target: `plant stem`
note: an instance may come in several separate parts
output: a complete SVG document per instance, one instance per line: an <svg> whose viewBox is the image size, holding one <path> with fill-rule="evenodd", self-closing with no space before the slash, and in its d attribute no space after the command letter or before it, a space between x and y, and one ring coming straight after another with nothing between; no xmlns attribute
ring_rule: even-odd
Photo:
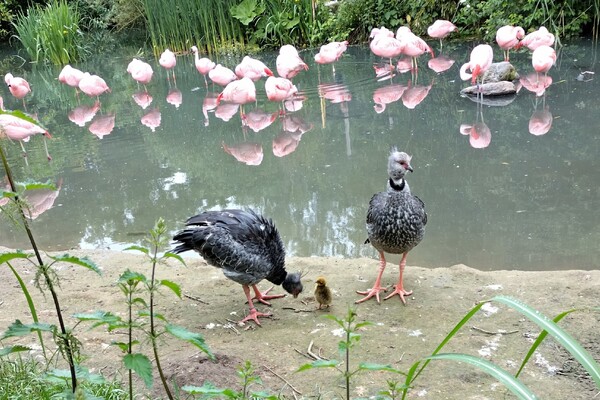
<svg viewBox="0 0 600 400"><path fill-rule="evenodd" d="M155 287L155 273L157 260L158 246L160 235L160 233L154 238L155 242L153 244L152 270L150 288L150 328L152 345L157 368L164 388L167 395L170 400L174 399L171 393L160 363L157 344L156 337L157 337L155 329L154 318L154 301L153 303Z"/></svg>
<svg viewBox="0 0 600 400"><path fill-rule="evenodd" d="M346 370L345 374L346 388L346 400L350 400L350 373L349 369L350 351L350 343L351 337L350 339L351 331L351 325L352 323L350 318L346 329Z"/></svg>
<svg viewBox="0 0 600 400"><path fill-rule="evenodd" d="M128 285L129 289L128 298L128 314L129 312L128 319L128 354L131 355L132 353L132 332L133 328L132 325L133 321L132 317L133 295L133 285ZM133 400L133 382L132 378L133 370L128 368L129 399Z"/></svg>
<svg viewBox="0 0 600 400"><path fill-rule="evenodd" d="M73 356L69 337L66 330L57 294L55 290L51 279L47 271L48 267L44 265L42 258L26 218L23 208L19 203L19 197L16 193L16 187L13 179L11 170L8 164L4 150L0 145L0 154L11 189L15 194L15 201L25 229L38 262L38 266L41 270L48 288L51 294L56 310L62 335L64 339L64 343L71 376L72 388L73 393L75 393L77 382Z"/></svg>

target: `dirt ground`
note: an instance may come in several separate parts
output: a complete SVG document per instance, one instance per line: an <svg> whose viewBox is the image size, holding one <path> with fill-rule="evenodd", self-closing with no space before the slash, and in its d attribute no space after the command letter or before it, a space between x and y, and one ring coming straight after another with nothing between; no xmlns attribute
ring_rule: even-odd
<svg viewBox="0 0 600 400"><path fill-rule="evenodd" d="M323 316L330 314L343 318L359 297L354 291L369 289L375 279L378 266L377 259L291 258L286 262L289 271L304 270L304 291L297 300L290 296L272 301L272 307L258 305L259 310L269 309L274 317L262 319L262 328L252 323L241 326L228 322L240 320L248 310L242 288L197 257L185 257L187 267L173 261L158 269L157 278L177 282L185 295L180 299L167 290L157 297L157 310L173 323L202 334L217 358L216 362L211 361L195 347L167 336L161 344L162 363L169 377L181 385L201 385L207 380L219 387L241 388L236 369L249 359L264 383L252 387L288 398L340 399L346 396L339 373L334 369L317 369L296 373L300 366L311 361L309 352L324 358L341 360L337 345L341 339L337 323ZM397 297L378 304L372 299L356 307L358 320L374 323L361 330L361 340L351 354L352 369L361 361L388 364L406 372L415 361L430 354L447 334L477 302L500 294L515 297L551 317L570 308L598 307L600 296L600 271L523 272L519 271L482 272L464 265L430 269L408 265L405 274L405 287L414 290L405 307ZM103 270L102 277L80 267L64 265L57 271L62 280L59 295L69 326L74 326L73 313L103 310L125 316L124 298L114 282L126 268L150 276L150 265L136 252L70 251L77 256L86 255ZM490 303L476 315L445 348L445 352L466 353L483 357L514 374L540 330L518 313L496 303ZM599 399L598 390L580 365L553 340L546 340L526 367L521 379L542 399ZM409 399L497 399L512 398L498 382L473 367L448 361L437 361L430 364L409 392ZM90 356L85 365L109 378L121 370L120 351L110 342L124 340L123 332L107 333L103 328L89 329L89 325L79 324L74 332L84 345L83 353ZM31 322L26 302L12 273L4 264L0 270L0 330L4 330L16 319ZM600 313L580 312L567 316L561 323L596 359L600 361ZM354 376L351 383L352 398L370 397L387 388L386 380L402 381L402 377L388 372L363 372ZM30 264L14 263L33 293L41 322L57 323L53 305L32 286L35 273ZM327 310L317 311L313 295L314 282L318 276L325 276L334 293L334 304ZM398 278L396 259L391 258L381 283L391 286ZM163 398L156 373L153 399ZM15 341L37 347L34 335ZM137 348L152 358L148 345ZM284 293L281 287L275 287L274 293ZM3 346L16 342L5 339ZM268 281L259 286L267 289ZM10 250L0 247L0 253Z"/></svg>

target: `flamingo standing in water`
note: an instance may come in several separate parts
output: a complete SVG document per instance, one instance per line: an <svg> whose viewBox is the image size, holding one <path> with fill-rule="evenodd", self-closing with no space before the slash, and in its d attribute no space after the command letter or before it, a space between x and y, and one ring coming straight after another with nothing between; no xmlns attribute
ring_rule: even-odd
<svg viewBox="0 0 600 400"><path fill-rule="evenodd" d="M320 51L314 57L316 63L321 64L332 64L340 58L342 54L347 50L348 41L344 41L342 42L331 42L320 47ZM336 67L332 66L334 74L335 74L335 68Z"/></svg>
<svg viewBox="0 0 600 400"><path fill-rule="evenodd" d="M532 65L534 69L538 74L541 73L547 74L551 67L555 64L556 60L556 53L554 49L550 46L542 45L535 49L532 55Z"/></svg>
<svg viewBox="0 0 600 400"><path fill-rule="evenodd" d="M372 40L370 44L370 48L373 53L378 56L389 59L391 69L393 69L392 58L398 57L402 52L402 46L401 42L394 37L389 35L385 30L384 32L376 33Z"/></svg>
<svg viewBox="0 0 600 400"><path fill-rule="evenodd" d="M256 101L256 90L254 82L249 77L244 77L244 78L230 82L218 96L217 99L217 105L222 101L241 105L241 115L244 115L243 105L249 103Z"/></svg>
<svg viewBox="0 0 600 400"><path fill-rule="evenodd" d="M59 82L75 88L77 96L79 92L78 88L80 80L82 79L84 74L81 70L74 68L68 64L63 67L60 73L58 78Z"/></svg>
<svg viewBox="0 0 600 400"><path fill-rule="evenodd" d="M204 57L200 58L198 53L198 49L196 46L192 46L191 50L194 54L195 60L195 66L198 71L203 75L205 82L205 86L207 86L206 76L211 70L215 68L216 64L208 58Z"/></svg>
<svg viewBox="0 0 600 400"><path fill-rule="evenodd" d="M100 77L96 75L92 75L86 71L79 84L79 88L82 92L91 97L96 97L98 100L100 95L106 92L110 92L110 89L104 80Z"/></svg>
<svg viewBox="0 0 600 400"><path fill-rule="evenodd" d="M221 65L222 64L216 64L215 68L211 69L208 73L209 78L216 84L224 87L228 85L229 83L238 79L235 73L230 69Z"/></svg>
<svg viewBox="0 0 600 400"><path fill-rule="evenodd" d="M128 65L127 72L131 75L133 79L140 83L144 86L144 89L146 89L146 85L150 82L153 75L153 70L151 65L136 58L134 58Z"/></svg>
<svg viewBox="0 0 600 400"><path fill-rule="evenodd" d="M240 64L235 67L235 73L238 78L242 78L247 77L255 82L264 77L268 77L273 76L272 72L262 61L253 58L249 56L245 56Z"/></svg>
<svg viewBox="0 0 600 400"><path fill-rule="evenodd" d="M412 68L415 72L418 68L417 61L417 57L425 53L430 53L432 59L435 56L430 46L421 38L416 36L408 27L404 26L397 29L396 38L401 44L402 53L412 58Z"/></svg>
<svg viewBox="0 0 600 400"><path fill-rule="evenodd" d="M442 39L448 36L451 32L457 31L457 27L451 22L447 20L436 20L432 25L428 27L427 32L430 37L434 38L439 39L440 43L440 50L443 48Z"/></svg>
<svg viewBox="0 0 600 400"><path fill-rule="evenodd" d="M10 72L5 75L5 82L10 92L14 97L18 99L22 99L24 108L26 109L25 101L24 98L27 94L31 92L30 86L28 82L24 78L18 77L13 76Z"/></svg>
<svg viewBox="0 0 600 400"><path fill-rule="evenodd" d="M517 47L518 48L523 46L527 47L532 51L543 45L550 46L554 44L555 40L555 36L551 33L546 28L542 26L536 31L530 33L523 38Z"/></svg>
<svg viewBox="0 0 600 400"><path fill-rule="evenodd" d="M288 79L279 77L268 77L265 83L265 89L267 97L270 101L279 102L283 102L293 97L298 91L297 87Z"/></svg>
<svg viewBox="0 0 600 400"><path fill-rule="evenodd" d="M493 60L493 48L486 44L476 46L472 51L470 55L470 61L462 65L459 72L462 80L466 80L471 79L471 83L475 84L478 77L482 75L491 65ZM470 69L470 73L465 72Z"/></svg>
<svg viewBox="0 0 600 400"><path fill-rule="evenodd" d="M24 156L27 156L23 143L29 141L29 138L37 134L41 134L45 137L52 138L49 132L40 126L34 123L15 116L10 114L0 114L0 138L6 137L12 140L18 140L23 151ZM45 150L48 160L52 159L48 152L47 146L45 140L44 141ZM3 99L4 98L0 97L0 110L4 110Z"/></svg>
<svg viewBox="0 0 600 400"><path fill-rule="evenodd" d="M161 54L159 61L159 64L167 70L167 78L169 81L169 70L173 71L172 72L174 82L176 81L174 69L176 65L176 56L171 50L167 49Z"/></svg>
<svg viewBox="0 0 600 400"><path fill-rule="evenodd" d="M304 70L308 70L307 64L302 60L297 51L295 47L291 45L283 45L280 49L279 54L276 60L276 67L278 74L282 77L287 79L291 79L297 75L300 71Z"/></svg>
<svg viewBox="0 0 600 400"><path fill-rule="evenodd" d="M498 29L496 33L496 41L501 49L504 51L504 60L509 62L509 53L510 49L517 47L519 45L519 41L523 39L525 34L523 28L519 26L506 25Z"/></svg>

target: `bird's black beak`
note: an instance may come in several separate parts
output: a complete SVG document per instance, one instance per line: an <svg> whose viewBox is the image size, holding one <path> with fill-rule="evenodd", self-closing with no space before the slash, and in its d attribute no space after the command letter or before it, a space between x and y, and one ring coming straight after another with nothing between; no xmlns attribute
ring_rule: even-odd
<svg viewBox="0 0 600 400"><path fill-rule="evenodd" d="M408 164L407 170L411 172L413 172L413 168L409 165Z"/></svg>

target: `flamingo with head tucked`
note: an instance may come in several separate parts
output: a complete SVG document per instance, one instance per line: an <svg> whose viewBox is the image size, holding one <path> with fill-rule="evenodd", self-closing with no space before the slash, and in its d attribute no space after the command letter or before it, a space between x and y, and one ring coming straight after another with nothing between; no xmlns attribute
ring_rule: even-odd
<svg viewBox="0 0 600 400"><path fill-rule="evenodd" d="M496 33L496 41L501 49L504 51L504 60L509 62L509 53L510 49L517 47L519 45L519 41L523 39L525 34L522 27L518 26L505 25L498 29Z"/></svg>
<svg viewBox="0 0 600 400"><path fill-rule="evenodd" d="M153 70L150 64L147 63L136 58L134 58L128 65L127 72L131 75L133 79L140 83L144 86L144 89L146 89L146 85L150 82L153 75Z"/></svg>
<svg viewBox="0 0 600 400"><path fill-rule="evenodd" d="M95 97L98 99L100 95L106 92L110 92L110 89L106 83L102 78L97 75L92 75L86 71L79 83L79 88L82 92L91 97Z"/></svg>
<svg viewBox="0 0 600 400"><path fill-rule="evenodd" d="M268 77L273 76L272 71L261 61L257 59L253 58L249 56L245 56L240 64L235 67L235 73L239 79L246 77L250 79L255 82L264 77Z"/></svg>
<svg viewBox="0 0 600 400"><path fill-rule="evenodd" d="M525 36L521 41L517 47L518 49L522 46L528 47L532 51L543 45L550 46L554 45L555 40L555 36L551 33L546 28L542 26L536 31L530 33Z"/></svg>
<svg viewBox="0 0 600 400"><path fill-rule="evenodd" d="M222 64L216 64L215 68L211 69L208 73L209 78L216 84L224 87L228 85L229 83L238 79L235 73L230 69L221 65Z"/></svg>
<svg viewBox="0 0 600 400"><path fill-rule="evenodd" d="M24 78L18 77L13 76L10 72L5 75L5 82L10 92L14 97L18 99L22 99L24 108L26 109L24 97L31 92L30 86L28 82Z"/></svg>
<svg viewBox="0 0 600 400"><path fill-rule="evenodd" d="M176 65L176 56L171 50L167 49L161 54L159 61L159 64L167 70L167 78L169 81L169 69L172 73L174 82L176 81L174 69Z"/></svg>
<svg viewBox="0 0 600 400"><path fill-rule="evenodd" d="M457 31L457 27L451 22L447 20L441 20L437 19L432 25L428 27L427 32L430 37L434 38L439 39L440 43L440 50L443 46L442 39L448 36L451 32Z"/></svg>
<svg viewBox="0 0 600 400"><path fill-rule="evenodd" d="M395 38L401 43L402 53L412 58L413 62L412 67L415 72L417 69L417 57L425 53L430 53L431 57L435 57L433 51L429 45L424 40L417 36L407 27L405 26L398 28Z"/></svg>
<svg viewBox="0 0 600 400"><path fill-rule="evenodd" d="M78 88L79 83L82 78L84 73L81 70L74 68L68 64L63 67L60 73L58 78L59 82L75 88L77 96L79 92Z"/></svg>
<svg viewBox="0 0 600 400"><path fill-rule="evenodd" d="M551 47L546 45L541 45L535 49L532 55L532 65L534 69L537 73L543 73L546 75L550 68L555 64L556 60L556 54L555 50Z"/></svg>
<svg viewBox="0 0 600 400"><path fill-rule="evenodd" d="M279 54L276 60L276 67L278 74L282 77L287 79L291 79L297 75L300 71L304 70L308 70L308 65L302 60L297 51L295 47L291 45L283 45L280 49Z"/></svg>

